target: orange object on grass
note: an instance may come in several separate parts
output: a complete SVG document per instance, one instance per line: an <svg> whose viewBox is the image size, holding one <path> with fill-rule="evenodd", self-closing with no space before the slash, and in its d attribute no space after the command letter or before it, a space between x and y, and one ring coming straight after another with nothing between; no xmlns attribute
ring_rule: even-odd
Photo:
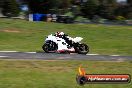
<svg viewBox="0 0 132 88"><path fill-rule="evenodd" d="M81 65L78 69L79 71L79 75L81 76L85 76L86 73L84 69L82 67L81 69Z"/></svg>

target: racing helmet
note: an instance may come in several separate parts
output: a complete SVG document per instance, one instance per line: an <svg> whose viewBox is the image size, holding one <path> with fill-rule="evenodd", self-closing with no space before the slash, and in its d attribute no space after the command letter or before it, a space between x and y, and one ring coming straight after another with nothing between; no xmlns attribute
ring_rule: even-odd
<svg viewBox="0 0 132 88"><path fill-rule="evenodd" d="M56 37L60 37L64 36L64 32L56 32L55 35Z"/></svg>

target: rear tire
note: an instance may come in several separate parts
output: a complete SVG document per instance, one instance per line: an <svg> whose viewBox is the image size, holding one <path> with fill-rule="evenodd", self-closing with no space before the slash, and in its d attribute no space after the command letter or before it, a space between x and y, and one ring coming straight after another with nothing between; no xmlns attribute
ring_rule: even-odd
<svg viewBox="0 0 132 88"><path fill-rule="evenodd" d="M89 52L89 48L88 45L84 44L79 44L78 48L77 46L76 48L76 52L79 54L87 54Z"/></svg>

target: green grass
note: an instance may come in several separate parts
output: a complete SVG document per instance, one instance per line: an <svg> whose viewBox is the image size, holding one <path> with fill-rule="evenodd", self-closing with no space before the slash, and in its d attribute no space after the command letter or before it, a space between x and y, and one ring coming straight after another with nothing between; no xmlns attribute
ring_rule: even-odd
<svg viewBox="0 0 132 88"><path fill-rule="evenodd" d="M129 55L132 55L132 26L115 26L96 24L98 25L92 24L64 24L54 23L36 22L30 22L22 20L4 19L0 19L0 50L8 50L27 51L42 51L41 47L47 35L53 33L57 31L62 31L68 34L73 37L80 36L84 38L83 42L89 45L90 47L90 53L109 54ZM14 31L14 30L19 32L15 33L17 32L5 32L5 30Z"/></svg>
<svg viewBox="0 0 132 88"><path fill-rule="evenodd" d="M0 60L0 88L106 88L107 85L107 88L132 88L132 87L131 83L127 84L88 84L83 86L79 86L76 82L75 78L78 73L78 69L79 65L83 65L81 66L85 69L87 74L128 74L132 75L132 69L131 71L132 66L132 62L108 62L90 61L78 61L74 60L70 61L69 60L65 61L46 61L40 60L42 61L36 60Z"/></svg>

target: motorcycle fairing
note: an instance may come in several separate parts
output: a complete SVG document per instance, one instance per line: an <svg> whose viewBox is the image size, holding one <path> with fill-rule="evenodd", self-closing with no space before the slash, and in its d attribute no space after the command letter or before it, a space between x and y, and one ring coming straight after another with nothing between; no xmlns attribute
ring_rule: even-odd
<svg viewBox="0 0 132 88"><path fill-rule="evenodd" d="M68 49L68 45L64 39L54 36L52 34L50 35L46 38L45 43L47 41L51 41L55 42L58 46L57 52L63 52L67 51L71 52L75 52L75 49L73 47L69 48ZM82 37L78 37L74 38L68 37L69 39L70 40L76 43L79 42L83 39Z"/></svg>

